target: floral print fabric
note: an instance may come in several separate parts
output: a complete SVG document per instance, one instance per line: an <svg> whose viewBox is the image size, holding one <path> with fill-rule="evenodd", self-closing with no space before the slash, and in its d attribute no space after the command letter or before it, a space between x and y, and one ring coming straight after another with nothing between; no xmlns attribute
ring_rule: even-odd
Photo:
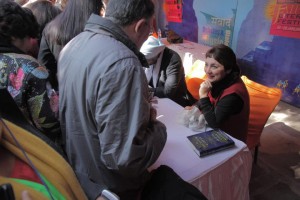
<svg viewBox="0 0 300 200"><path fill-rule="evenodd" d="M22 54L12 53L0 53L0 88L7 88L13 98L27 119L40 130L52 139L56 138L60 132L60 128L58 118L58 96L49 85L48 80L49 73L44 66L40 66L37 60L30 56Z"/></svg>

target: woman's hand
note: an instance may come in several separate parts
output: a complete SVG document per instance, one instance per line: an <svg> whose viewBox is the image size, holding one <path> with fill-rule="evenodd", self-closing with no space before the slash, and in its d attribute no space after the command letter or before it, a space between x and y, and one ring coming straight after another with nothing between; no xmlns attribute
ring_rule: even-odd
<svg viewBox="0 0 300 200"><path fill-rule="evenodd" d="M192 110L194 106L187 106L183 108L185 109L183 110Z"/></svg>
<svg viewBox="0 0 300 200"><path fill-rule="evenodd" d="M199 90L199 94L200 98L204 98L207 97L209 91L211 90L212 86L211 82L209 80L205 80L205 81L201 83Z"/></svg>

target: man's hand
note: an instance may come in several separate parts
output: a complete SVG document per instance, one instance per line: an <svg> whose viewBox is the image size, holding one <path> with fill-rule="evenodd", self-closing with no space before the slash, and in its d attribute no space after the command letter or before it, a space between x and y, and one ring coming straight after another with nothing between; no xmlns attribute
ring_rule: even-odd
<svg viewBox="0 0 300 200"><path fill-rule="evenodd" d="M106 200L104 197L100 196L95 200Z"/></svg>
<svg viewBox="0 0 300 200"><path fill-rule="evenodd" d="M23 190L25 191L22 191L21 196L21 200L32 200L32 199L27 190Z"/></svg>
<svg viewBox="0 0 300 200"><path fill-rule="evenodd" d="M150 121L155 121L157 116L157 110L153 107L151 105L150 112Z"/></svg>

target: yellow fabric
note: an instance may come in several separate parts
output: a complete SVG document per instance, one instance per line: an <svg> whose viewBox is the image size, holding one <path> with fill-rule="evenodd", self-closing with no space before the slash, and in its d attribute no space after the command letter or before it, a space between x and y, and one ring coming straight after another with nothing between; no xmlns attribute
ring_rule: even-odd
<svg viewBox="0 0 300 200"><path fill-rule="evenodd" d="M249 79L245 76L242 76L242 79L246 86L250 97L250 112L248 129L247 142L246 142L249 149L251 149L260 144L260 137L264 127L269 117L275 108L278 104L281 98L282 93L279 88L273 88L262 85L253 81Z"/></svg>
<svg viewBox="0 0 300 200"><path fill-rule="evenodd" d="M185 77L187 88L188 90L195 99L199 100L199 92L200 84L206 79L206 75L204 71L204 62L200 60L196 60L189 70Z"/></svg>
<svg viewBox="0 0 300 200"><path fill-rule="evenodd" d="M196 60L186 73L186 78L187 80L191 78L197 78L204 79L204 78L206 75L204 69L205 62L204 64L204 62L200 60Z"/></svg>
<svg viewBox="0 0 300 200"><path fill-rule="evenodd" d="M83 200L87 198L78 181L75 174L70 165L66 162L64 158L42 140L29 132L6 120L4 120L5 124L6 124L22 146L30 159L35 166L39 171L43 175L68 199L76 199ZM6 128L5 128L1 120L0 125L0 133L1 137L0 144L16 156L26 162L27 162L23 154L16 144ZM16 185L15 192L15 196L20 195L20 192L24 189L19 184L15 183L13 184ZM34 199L40 199L37 195ZM1 177L1 181L5 178ZM31 193L35 195L37 193Z"/></svg>

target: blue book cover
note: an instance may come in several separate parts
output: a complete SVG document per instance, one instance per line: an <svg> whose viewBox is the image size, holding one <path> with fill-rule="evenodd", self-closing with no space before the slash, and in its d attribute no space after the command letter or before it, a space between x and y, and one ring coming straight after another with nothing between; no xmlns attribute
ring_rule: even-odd
<svg viewBox="0 0 300 200"><path fill-rule="evenodd" d="M235 143L234 142L226 133L221 130L211 130L207 131L188 136L187 137L189 141L190 141L195 152L201 157L226 149L233 147Z"/></svg>

